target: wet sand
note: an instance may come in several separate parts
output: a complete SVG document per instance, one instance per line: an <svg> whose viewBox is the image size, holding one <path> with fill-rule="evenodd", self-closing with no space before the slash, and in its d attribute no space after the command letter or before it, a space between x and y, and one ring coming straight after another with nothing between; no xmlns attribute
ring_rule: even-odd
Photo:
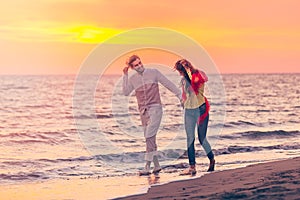
<svg viewBox="0 0 300 200"><path fill-rule="evenodd" d="M11 200L37 200L59 199L89 200L110 199L114 198L119 199L197 199L286 199L300 199L300 157L279 161L257 164L251 166L235 169L202 174L198 173L196 177L182 176L175 174L162 173L157 177L152 176L148 177L131 176L102 178L92 177L84 179L77 178L48 180L32 183L24 183L12 185L0 185L0 199ZM149 190L149 185L152 185Z"/></svg>
<svg viewBox="0 0 300 200"><path fill-rule="evenodd" d="M116 198L119 199L128 199L132 200L137 199L170 199L174 200L183 199L258 199L286 199L290 200L295 199L300 199L300 157L291 159L252 165L247 167L230 170L213 172L198 178L173 182L164 185L152 186L146 194L130 196L123 198Z"/></svg>

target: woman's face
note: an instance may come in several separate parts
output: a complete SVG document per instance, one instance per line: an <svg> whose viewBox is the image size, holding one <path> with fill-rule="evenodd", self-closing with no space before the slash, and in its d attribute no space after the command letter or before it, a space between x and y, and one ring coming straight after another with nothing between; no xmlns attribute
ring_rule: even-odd
<svg viewBox="0 0 300 200"><path fill-rule="evenodd" d="M185 61L182 61L181 64L185 69L186 71L189 70L188 65L189 64Z"/></svg>
<svg viewBox="0 0 300 200"><path fill-rule="evenodd" d="M184 77L184 73L185 67L180 63L176 63L176 69L182 77L183 75Z"/></svg>
<svg viewBox="0 0 300 200"><path fill-rule="evenodd" d="M181 76L184 76L184 73L182 71L178 71Z"/></svg>

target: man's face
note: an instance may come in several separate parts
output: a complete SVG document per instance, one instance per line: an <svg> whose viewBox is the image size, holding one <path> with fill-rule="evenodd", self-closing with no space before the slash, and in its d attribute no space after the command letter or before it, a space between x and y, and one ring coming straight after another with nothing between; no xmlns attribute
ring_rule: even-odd
<svg viewBox="0 0 300 200"><path fill-rule="evenodd" d="M144 67L140 59L136 59L131 65L132 65L132 69L133 69L138 72L141 73L144 71Z"/></svg>

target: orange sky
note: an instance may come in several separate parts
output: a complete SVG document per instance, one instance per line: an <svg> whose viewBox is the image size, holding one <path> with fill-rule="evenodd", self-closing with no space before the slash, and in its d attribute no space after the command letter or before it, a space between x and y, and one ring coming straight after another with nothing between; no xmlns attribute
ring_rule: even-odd
<svg viewBox="0 0 300 200"><path fill-rule="evenodd" d="M91 51L100 43L116 34L132 29L146 27L160 27L175 30L192 38L205 48L216 64L221 73L255 73L300 72L300 11L300 0L240 0L214 1L188 0L184 1L162 0L65 0L14 0L12 1L2 1L0 9L0 74L76 74L81 64ZM160 62L158 59L152 62ZM119 72L117 67L115 73Z"/></svg>

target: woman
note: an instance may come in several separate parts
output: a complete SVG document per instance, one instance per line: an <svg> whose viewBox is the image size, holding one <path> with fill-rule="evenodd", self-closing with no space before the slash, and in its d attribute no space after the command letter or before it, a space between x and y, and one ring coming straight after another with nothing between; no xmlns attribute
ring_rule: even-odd
<svg viewBox="0 0 300 200"><path fill-rule="evenodd" d="M194 148L195 134L195 127L197 124L198 138L200 143L204 149L210 161L208 171L214 171L215 162L214 155L212 151L209 143L206 138L207 129L209 118L209 104L204 94L204 86L208 79L204 72L198 70L193 67L190 62L184 59L178 60L175 65L175 68L180 74L183 77L181 82L183 91L182 96L183 101L182 103L185 109L184 116L185 129L187 136L187 144L189 163L190 167L182 172L181 175L192 175L196 174L195 147Z"/></svg>

